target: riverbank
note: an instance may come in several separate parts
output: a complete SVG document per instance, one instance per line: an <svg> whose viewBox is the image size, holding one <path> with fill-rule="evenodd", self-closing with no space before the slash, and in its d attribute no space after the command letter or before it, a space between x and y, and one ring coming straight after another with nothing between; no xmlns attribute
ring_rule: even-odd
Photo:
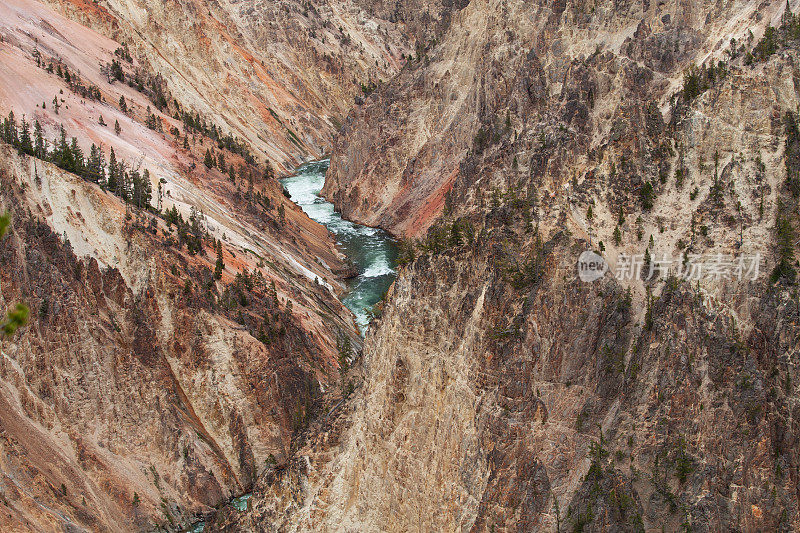
<svg viewBox="0 0 800 533"><path fill-rule="evenodd" d="M330 160L326 159L305 164L298 168L296 175L280 180L293 201L312 219L324 225L335 237L338 245L355 267L358 273L355 277L347 281L347 293L342 302L354 313L359 330L364 334L371 319L371 310L383 297L395 279L398 253L396 243L390 235L382 230L365 226L343 219L340 213L336 212L334 206L320 195Z"/></svg>

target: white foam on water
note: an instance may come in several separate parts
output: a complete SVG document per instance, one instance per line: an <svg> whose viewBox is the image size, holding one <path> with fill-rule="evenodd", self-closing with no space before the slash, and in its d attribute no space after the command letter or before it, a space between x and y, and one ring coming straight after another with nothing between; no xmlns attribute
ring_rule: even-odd
<svg viewBox="0 0 800 533"><path fill-rule="evenodd" d="M362 277L371 278L394 274L395 270L390 266L385 256L379 258L375 261L363 272Z"/></svg>
<svg viewBox="0 0 800 533"><path fill-rule="evenodd" d="M355 279L348 283L350 290L342 301L353 313L360 332L364 334L370 321L369 309L379 300L391 281L386 277L396 274L391 262L394 252L392 241L385 233L378 229L360 225L343 219L335 210L333 205L319 195L324 183L324 175L327 169L327 161L308 163L299 168L296 175L280 181L293 200L312 219L326 226L361 272Z"/></svg>

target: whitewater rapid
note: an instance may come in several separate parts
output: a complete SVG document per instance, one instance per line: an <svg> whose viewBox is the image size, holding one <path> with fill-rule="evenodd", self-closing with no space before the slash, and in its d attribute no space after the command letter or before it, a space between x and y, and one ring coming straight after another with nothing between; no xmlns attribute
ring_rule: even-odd
<svg viewBox="0 0 800 533"><path fill-rule="evenodd" d="M345 220L335 210L333 205L320 196L329 162L325 160L308 163L298 168L296 175L280 180L294 202L312 219L326 226L335 237L341 249L358 269L358 275L348 282L348 291L342 302L355 314L358 326L363 336L371 318L370 310L381 300L396 276L397 253L396 243L387 233L382 230L361 225Z"/></svg>

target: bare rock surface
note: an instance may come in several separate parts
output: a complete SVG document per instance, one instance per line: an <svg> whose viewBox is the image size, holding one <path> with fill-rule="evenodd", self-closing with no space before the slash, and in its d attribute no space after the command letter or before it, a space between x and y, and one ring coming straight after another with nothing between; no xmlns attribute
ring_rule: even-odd
<svg viewBox="0 0 800 533"><path fill-rule="evenodd" d="M336 418L290 462L258 481L250 514L220 517L220 526L257 531L678 531L792 531L798 528L797 382L796 287L777 267L785 256L795 265L796 240L786 241L798 222L793 177L796 170L797 40L779 37L774 51L764 55L762 37L785 19L786 2L599 2L595 3L474 1L454 11L445 33L351 114L337 141L325 190L347 216L406 237L403 268L365 342L362 384ZM688 281L675 276L677 268L701 257L735 257L761 254L760 276L714 276ZM675 258L656 276L614 277L623 254L646 254L653 260ZM577 279L576 258L586 250L601 252L611 271L593 284Z"/></svg>

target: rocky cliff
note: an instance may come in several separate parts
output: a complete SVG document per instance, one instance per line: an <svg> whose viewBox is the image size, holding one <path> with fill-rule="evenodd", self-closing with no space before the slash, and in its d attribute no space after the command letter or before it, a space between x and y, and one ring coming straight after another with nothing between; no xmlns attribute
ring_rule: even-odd
<svg viewBox="0 0 800 533"><path fill-rule="evenodd" d="M250 132L235 125L246 115L227 114L221 103L201 104L174 70L152 70L160 65L132 43L115 41L34 1L18 0L0 5L0 139L0 211L11 213L11 231L0 243L0 306L4 312L20 301L31 309L29 322L12 337L2 336L0 370L0 528L4 531L121 531L180 530L214 512L216 507L245 492L268 466L289 458L308 422L342 395L340 364L345 338L356 351L361 344L352 315L339 300L351 268L325 229L307 218L284 194L266 155L285 154L287 163L316 151L285 139L285 130L263 134L279 151L250 142ZM107 31L121 21L93 3L93 10L79 12L86 23ZM343 105L356 91L345 89L333 99Z"/></svg>
<svg viewBox="0 0 800 533"><path fill-rule="evenodd" d="M466 8L452 9L449 30L406 65L402 72L352 113L336 142L326 191L348 215L367 223L383 225L399 235L421 236L444 207L445 198L469 155L494 140L504 129L514 135L538 135L557 118L564 127L572 128L585 153L603 146L609 138L629 133L621 130L608 131L631 110L628 95L635 94L653 104L664 114L688 67L712 60L726 60L731 38L740 46L757 38L769 22L777 24L786 3L775 1L760 7L754 2L691 4L676 2L628 2L585 4L562 2L470 2Z"/></svg>
<svg viewBox="0 0 800 533"><path fill-rule="evenodd" d="M269 267L259 266L242 251L226 246L224 255L235 274L214 282L208 259L175 246L173 230L150 215L126 216L126 206L97 187L48 164L22 158L3 149L3 204L13 215L13 233L3 241L2 307L22 300L33 310L29 324L11 339L4 339L2 368L3 527L22 530L61 530L64 526L97 531L187 526L232 496L244 493L269 462L290 456L294 438L320 404L322 390L338 386L337 342L346 334L358 345L352 317L326 285L307 279L295 260L270 255L269 249L254 248L272 259ZM95 243L100 249L83 255ZM339 283L328 273L331 285Z"/></svg>
<svg viewBox="0 0 800 533"><path fill-rule="evenodd" d="M29 0L13 0L2 5L1 104L39 123L55 145L62 122L76 135L75 145L114 147L131 172L147 168L159 193L150 205L136 207L125 188L65 171L61 156L32 157L2 146L3 207L13 212L13 232L0 245L3 308L24 300L32 307L31 324L1 342L2 528L13 530L176 530L203 516L212 531L650 531L794 531L800 527L796 254L800 184L800 28L795 1L682 2L473 0L469 2L231 3L53 2L64 16ZM287 202L263 155L288 168L295 160L327 150L334 143L325 192L348 217L402 236L402 267L361 347L349 314L337 299L347 267L327 234ZM575 262L589 250L602 256L609 271L592 283L579 278ZM220 503L253 487L245 513Z"/></svg>
<svg viewBox="0 0 800 533"><path fill-rule="evenodd" d="M796 530L800 524L798 507L796 289L797 171L798 27L785 2L472 2L456 11L443 36L351 114L337 140L325 190L346 215L406 237L403 268L364 344L363 381L353 398L290 463L267 473L257 484L251 513L219 517L219 528L301 531L495 531ZM577 278L576 261L588 249L603 254L611 271L591 284ZM761 257L759 272L695 270L710 259ZM625 277L624 256L638 256L644 270Z"/></svg>
<svg viewBox="0 0 800 533"><path fill-rule="evenodd" d="M163 76L170 91L181 103L211 118L275 161L283 170L290 171L308 157L320 157L330 150L333 136L356 99L395 73L408 46L401 27L373 14L369 3L341 2L284 2L244 1L206 2L120 1L86 2L82 0L53 0L50 4L69 17L93 28L120 43L126 43L137 58Z"/></svg>

